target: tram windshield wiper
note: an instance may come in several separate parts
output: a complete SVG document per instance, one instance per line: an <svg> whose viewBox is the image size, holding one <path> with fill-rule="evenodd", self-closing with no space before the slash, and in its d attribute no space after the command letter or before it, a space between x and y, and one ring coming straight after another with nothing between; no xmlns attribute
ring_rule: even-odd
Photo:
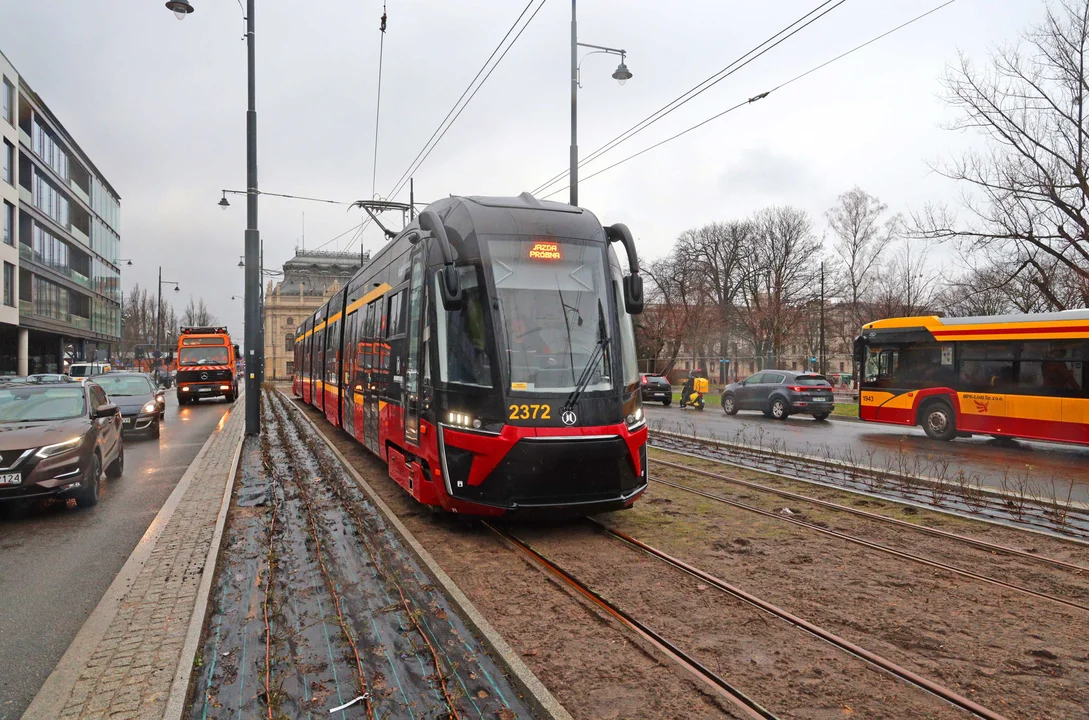
<svg viewBox="0 0 1089 720"><path fill-rule="evenodd" d="M610 339L607 333L607 328L601 298L597 300L598 312L598 320L599 338L574 390L565 404L565 409L573 408L592 377L597 362L608 347Z"/></svg>

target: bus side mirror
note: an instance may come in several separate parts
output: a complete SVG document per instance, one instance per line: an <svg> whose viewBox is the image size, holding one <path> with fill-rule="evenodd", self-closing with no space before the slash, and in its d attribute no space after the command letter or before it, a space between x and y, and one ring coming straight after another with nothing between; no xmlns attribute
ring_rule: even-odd
<svg viewBox="0 0 1089 720"><path fill-rule="evenodd" d="M443 257L444 267L441 274L440 291L443 306L446 311L458 310L462 307L463 299L463 294L460 284L460 276L456 268L453 264L453 254L449 238L446 229L438 215L434 210L424 210L419 217L420 227L432 234L438 243Z"/></svg>

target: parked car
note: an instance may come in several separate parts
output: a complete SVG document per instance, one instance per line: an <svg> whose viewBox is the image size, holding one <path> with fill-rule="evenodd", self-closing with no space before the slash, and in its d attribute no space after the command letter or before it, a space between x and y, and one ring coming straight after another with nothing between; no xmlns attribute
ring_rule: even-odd
<svg viewBox="0 0 1089 720"><path fill-rule="evenodd" d="M120 477L124 468L124 451L121 416L117 406L109 401L104 390L94 382L65 384L8 383L0 381L0 500L19 500L47 496L74 497L80 506L97 505L103 468L109 477Z"/></svg>
<svg viewBox="0 0 1089 720"><path fill-rule="evenodd" d="M25 376L18 376L12 375L10 376L0 376L0 383L26 383L29 379Z"/></svg>
<svg viewBox="0 0 1089 720"><path fill-rule="evenodd" d="M149 375L139 372L113 372L95 378L95 382L105 390L110 400L117 405L122 415L124 433L145 433L156 439L160 436L160 426L165 414L165 397L162 391L155 386Z"/></svg>
<svg viewBox="0 0 1089 720"><path fill-rule="evenodd" d="M669 406L672 401L672 388L667 378L659 374L653 373L640 373L641 389L641 398L645 401L650 400L661 401L664 406Z"/></svg>
<svg viewBox="0 0 1089 720"><path fill-rule="evenodd" d="M822 375L803 371L766 370L751 376L740 382L730 384L723 391L721 400L722 408L727 415L734 415L740 410L760 410L767 416L782 420L793 414L809 414L819 421L825 420L834 410L833 393L831 385Z"/></svg>
<svg viewBox="0 0 1089 720"><path fill-rule="evenodd" d="M35 383L64 383L71 382L71 378L67 374L51 373L41 373L27 376L26 382Z"/></svg>

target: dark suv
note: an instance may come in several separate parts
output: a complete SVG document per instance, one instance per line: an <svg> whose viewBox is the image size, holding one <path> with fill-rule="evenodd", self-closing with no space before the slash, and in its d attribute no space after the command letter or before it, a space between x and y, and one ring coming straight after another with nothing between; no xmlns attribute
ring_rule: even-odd
<svg viewBox="0 0 1089 720"><path fill-rule="evenodd" d="M661 375L652 373L640 373L641 387L641 398L645 401L650 400L661 401L664 406L670 406L672 399L672 388L667 378Z"/></svg>
<svg viewBox="0 0 1089 720"><path fill-rule="evenodd" d="M805 371L765 370L751 376L743 381L728 385L723 392L721 402L724 412L729 415L734 415L740 410L759 410L769 417L784 420L791 414L810 414L818 421L825 420L834 409L832 386L823 376Z"/></svg>
<svg viewBox="0 0 1089 720"><path fill-rule="evenodd" d="M80 506L92 506L98 502L101 476L104 468L109 477L120 477L124 468L124 450L121 414L100 386L90 380L84 383L24 384L0 383L0 500L25 500L45 496L74 497Z"/></svg>

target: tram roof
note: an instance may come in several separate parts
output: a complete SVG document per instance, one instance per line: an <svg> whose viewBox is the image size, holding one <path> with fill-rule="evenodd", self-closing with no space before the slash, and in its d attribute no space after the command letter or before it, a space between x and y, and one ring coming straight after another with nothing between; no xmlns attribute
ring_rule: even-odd
<svg viewBox="0 0 1089 720"><path fill-rule="evenodd" d="M604 236L602 225L591 211L554 201L537 199L526 191L517 196L509 197L471 196L453 196L430 205L443 217L444 224L464 237L473 232L480 234L534 235L541 234L552 236L587 239Z"/></svg>

